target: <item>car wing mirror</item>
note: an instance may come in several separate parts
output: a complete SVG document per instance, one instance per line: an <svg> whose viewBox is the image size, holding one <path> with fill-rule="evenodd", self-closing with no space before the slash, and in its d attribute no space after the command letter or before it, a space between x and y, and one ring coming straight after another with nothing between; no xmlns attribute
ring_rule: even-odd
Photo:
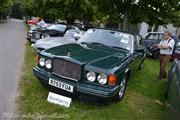
<svg viewBox="0 0 180 120"><path fill-rule="evenodd" d="M139 47L133 50L136 52L145 52L147 50L143 47Z"/></svg>
<svg viewBox="0 0 180 120"><path fill-rule="evenodd" d="M76 41L80 38L79 34L75 33L77 34L74 34L74 37Z"/></svg>
<svg viewBox="0 0 180 120"><path fill-rule="evenodd" d="M180 43L179 41L176 45L176 47L180 47Z"/></svg>
<svg viewBox="0 0 180 120"><path fill-rule="evenodd" d="M74 37L76 41L81 37L82 37L84 33L82 32L78 33L77 35L77 32L74 36Z"/></svg>

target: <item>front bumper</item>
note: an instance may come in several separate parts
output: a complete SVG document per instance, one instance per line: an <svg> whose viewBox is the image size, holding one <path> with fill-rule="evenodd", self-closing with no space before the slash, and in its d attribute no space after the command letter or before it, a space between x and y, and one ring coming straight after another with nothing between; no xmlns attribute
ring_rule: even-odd
<svg viewBox="0 0 180 120"><path fill-rule="evenodd" d="M117 86L109 88L109 87L107 88L103 87L103 88L99 86L98 87L94 85L88 84L84 82L78 82L62 78L55 75L51 73L44 70L45 69L40 69L39 67L35 67L33 70L33 74L44 84L48 86L48 88L54 88L58 94L60 91L60 93L64 92L76 97L84 99L83 98L87 99L86 98L94 100L98 102L99 101L108 101L112 99L118 92L120 88L121 87ZM65 91L59 88L57 88L53 86L49 85L49 78L54 79L56 80L70 85L74 87L73 93L71 93L67 91Z"/></svg>

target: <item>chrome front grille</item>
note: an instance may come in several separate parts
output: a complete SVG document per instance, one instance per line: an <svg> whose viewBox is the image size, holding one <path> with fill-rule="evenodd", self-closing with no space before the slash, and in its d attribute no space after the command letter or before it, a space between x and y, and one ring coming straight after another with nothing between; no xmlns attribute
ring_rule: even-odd
<svg viewBox="0 0 180 120"><path fill-rule="evenodd" d="M64 78L74 80L76 81L80 80L81 74L81 66L78 64L68 61L61 59L54 59L53 62L53 73L54 73L59 76Z"/></svg>

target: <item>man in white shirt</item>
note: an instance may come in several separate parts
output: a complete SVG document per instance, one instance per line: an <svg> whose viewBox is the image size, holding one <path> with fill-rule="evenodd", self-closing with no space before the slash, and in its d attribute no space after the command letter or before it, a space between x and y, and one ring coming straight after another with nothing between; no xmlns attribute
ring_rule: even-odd
<svg viewBox="0 0 180 120"><path fill-rule="evenodd" d="M42 18L40 18L38 23L36 24L42 27L45 23L44 19Z"/></svg>
<svg viewBox="0 0 180 120"><path fill-rule="evenodd" d="M160 49L160 55L159 59L160 63L160 69L159 73L158 80L162 80L165 76L166 78L166 65L169 61L171 58L172 53L174 48L175 41L171 38L171 33L167 31L165 33L164 31L164 36L163 41L162 39L160 43L159 43L157 47Z"/></svg>

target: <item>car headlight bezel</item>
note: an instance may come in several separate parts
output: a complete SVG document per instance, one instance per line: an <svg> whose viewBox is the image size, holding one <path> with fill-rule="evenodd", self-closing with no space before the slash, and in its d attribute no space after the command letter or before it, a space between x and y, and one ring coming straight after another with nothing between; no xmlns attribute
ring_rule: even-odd
<svg viewBox="0 0 180 120"><path fill-rule="evenodd" d="M45 66L47 69L51 69L52 67L52 60L48 59L45 61Z"/></svg>
<svg viewBox="0 0 180 120"><path fill-rule="evenodd" d="M41 37L39 33L35 33L35 37L36 39L40 39Z"/></svg>
<svg viewBox="0 0 180 120"><path fill-rule="evenodd" d="M99 74L97 78L98 83L103 85L107 84L108 80L108 79L107 75L103 74Z"/></svg>
<svg viewBox="0 0 180 120"><path fill-rule="evenodd" d="M96 80L96 73L92 71L88 71L90 72L87 72L86 77L88 81L93 82Z"/></svg>
<svg viewBox="0 0 180 120"><path fill-rule="evenodd" d="M40 57L42 58L39 58L39 65L43 67L44 65L45 67L45 61L46 61L44 57Z"/></svg>

